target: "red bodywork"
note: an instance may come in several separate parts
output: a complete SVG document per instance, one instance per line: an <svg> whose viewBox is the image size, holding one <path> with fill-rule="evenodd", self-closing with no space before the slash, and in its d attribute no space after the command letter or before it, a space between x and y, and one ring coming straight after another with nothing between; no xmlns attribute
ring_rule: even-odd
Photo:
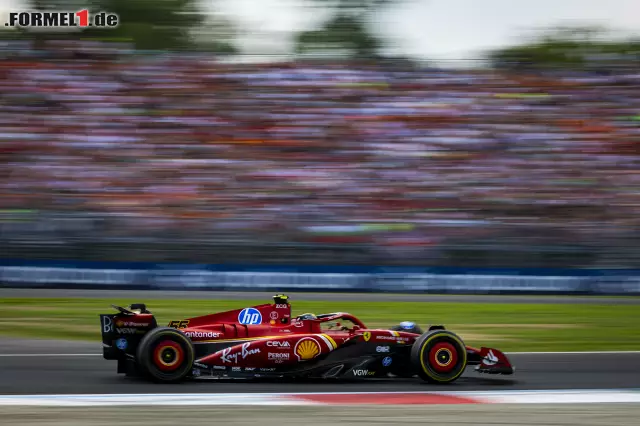
<svg viewBox="0 0 640 426"><path fill-rule="evenodd" d="M354 315L342 312L319 315L307 314L292 318L290 305L285 296L276 296L273 304L266 304L197 317L172 320L167 326L177 329L193 343L193 377L212 375L223 370L227 374L254 372L256 376L268 373L299 376L301 372L310 377L355 377L366 376L385 377L388 373L406 375L403 371L398 372L399 365L409 368L412 349L417 339L425 339L423 332L416 327L406 331L399 327L394 330L384 329L370 329ZM155 318L141 303L138 312L116 307L121 314L101 315L105 359L119 359L119 372L125 372L127 363L135 365L136 349L143 337L157 327ZM497 349L465 346L466 350L466 365L475 365L478 372L493 374L512 374L514 369L505 355ZM444 326L431 326L428 331L444 330ZM465 356L464 352L453 356L453 363L461 356ZM442 350L451 353L443 342ZM449 363L441 364L444 370ZM439 365L434 358L433 365Z"/></svg>
<svg viewBox="0 0 640 426"><path fill-rule="evenodd" d="M177 321L173 321L168 325L179 327L195 344L216 343L224 344L225 348L198 358L196 362L210 366L272 367L278 367L312 360L339 348L349 341L354 340L390 346L410 346L421 334L383 329L368 329L364 323L349 313L336 313L321 315L315 319L291 318L291 304L265 304L252 307L261 313L262 323L249 325L240 323L239 318L244 309L240 309ZM512 368L508 359L500 350L489 348L479 349L467 346L470 365L477 365L486 369ZM337 322L341 324L341 330L323 330L323 324ZM350 327L345 326L344 322L351 323Z"/></svg>

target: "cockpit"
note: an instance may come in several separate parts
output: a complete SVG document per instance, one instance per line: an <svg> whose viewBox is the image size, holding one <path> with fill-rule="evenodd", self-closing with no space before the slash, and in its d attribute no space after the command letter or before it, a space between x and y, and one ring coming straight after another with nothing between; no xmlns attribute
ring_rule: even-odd
<svg viewBox="0 0 640 426"><path fill-rule="evenodd" d="M302 314L296 317L294 322L309 322L314 323L319 329L319 331L354 331L361 328L367 328L360 320L350 314L338 312L339 313L333 313L317 315L310 313Z"/></svg>
<svg viewBox="0 0 640 426"><path fill-rule="evenodd" d="M363 328L368 328L358 319L349 313L337 312L318 315L311 313L304 313L297 316L291 322L292 325L307 328L310 332L334 331L354 331ZM289 297L282 294L273 296L275 308L290 309Z"/></svg>

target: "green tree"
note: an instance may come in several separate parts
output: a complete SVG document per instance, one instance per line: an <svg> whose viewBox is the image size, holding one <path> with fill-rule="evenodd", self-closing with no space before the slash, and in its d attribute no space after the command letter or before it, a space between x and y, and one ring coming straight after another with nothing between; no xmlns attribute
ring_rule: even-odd
<svg viewBox="0 0 640 426"><path fill-rule="evenodd" d="M221 15L213 13L205 14L197 0L98 0L98 9L118 14L120 18L120 25L114 30L95 30L90 34L95 37L99 35L131 40L137 48L147 50L202 50L220 53L236 53L237 49L234 44L236 29L232 24Z"/></svg>
<svg viewBox="0 0 640 426"><path fill-rule="evenodd" d="M383 43L381 39L372 32L368 25L372 14L393 0L314 0L314 6L330 9L331 13L330 17L320 29L303 32L297 35L295 42L296 53L308 53L321 51L338 53L353 58L372 58L378 56Z"/></svg>
<svg viewBox="0 0 640 426"><path fill-rule="evenodd" d="M223 15L215 12L207 14L202 24L192 29L190 33L197 50L211 52L219 54L237 54L239 51L236 45L236 40L239 33L238 28Z"/></svg>
<svg viewBox="0 0 640 426"><path fill-rule="evenodd" d="M189 49L193 47L190 31L203 23L204 17L195 0L96 0L91 10L102 10L112 13L117 13L120 19L118 28L112 29L94 29L87 31L86 36L91 37L105 37L131 40L137 48L153 50L158 49Z"/></svg>
<svg viewBox="0 0 640 426"><path fill-rule="evenodd" d="M351 16L337 15L324 25L320 30L304 32L298 35L296 42L296 53L307 53L315 51L331 51L335 53L341 53L346 56L358 58L370 58L376 55L381 45L380 40L369 33L364 22Z"/></svg>
<svg viewBox="0 0 640 426"><path fill-rule="evenodd" d="M488 56L493 65L500 68L522 67L541 68L577 68L584 67L594 58L614 57L622 54L628 59L634 56L638 58L640 54L640 41L631 39L621 40L612 40L607 30L599 27L556 27L548 30L541 36L534 39L529 42L492 51Z"/></svg>

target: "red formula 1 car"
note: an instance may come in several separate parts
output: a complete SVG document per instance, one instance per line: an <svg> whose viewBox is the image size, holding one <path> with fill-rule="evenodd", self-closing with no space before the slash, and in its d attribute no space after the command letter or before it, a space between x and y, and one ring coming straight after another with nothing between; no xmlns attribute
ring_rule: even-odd
<svg viewBox="0 0 640 426"><path fill-rule="evenodd" d="M333 313L321 315L305 314L292 318L287 295L274 296L274 304L266 304L170 322L167 327L158 326L154 315L149 312L144 304L133 304L129 308L115 307L120 313L100 315L105 359L118 361L118 372L130 375L142 375L157 382L176 382L187 379L283 377L290 378L356 378L409 377L418 376L429 383L449 383L458 379L469 365L474 365L477 372L492 374L513 374L514 368L506 356L498 350L485 347L478 349L466 346L459 336L439 325L430 326L425 333L415 324L406 322L389 329L370 329L353 315L346 313Z"/></svg>

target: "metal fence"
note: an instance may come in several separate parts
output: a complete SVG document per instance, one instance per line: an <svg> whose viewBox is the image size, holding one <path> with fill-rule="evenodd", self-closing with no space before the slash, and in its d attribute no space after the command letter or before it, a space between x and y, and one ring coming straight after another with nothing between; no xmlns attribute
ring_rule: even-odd
<svg viewBox="0 0 640 426"><path fill-rule="evenodd" d="M430 245L387 246L376 244L374 240L360 239L331 242L308 241L303 233L287 230L258 232L251 230L200 227L193 223L188 226L158 229L140 229L124 228L120 219L98 214L71 212L42 212L16 211L3 213L0 222L1 258L48 259L66 259L92 261L133 261L148 262L297 264L444 266L476 267L561 268L572 267L635 268L640 260L636 232L598 238L580 238L568 229L546 229L529 225L495 226L487 225L478 232L455 232Z"/></svg>

